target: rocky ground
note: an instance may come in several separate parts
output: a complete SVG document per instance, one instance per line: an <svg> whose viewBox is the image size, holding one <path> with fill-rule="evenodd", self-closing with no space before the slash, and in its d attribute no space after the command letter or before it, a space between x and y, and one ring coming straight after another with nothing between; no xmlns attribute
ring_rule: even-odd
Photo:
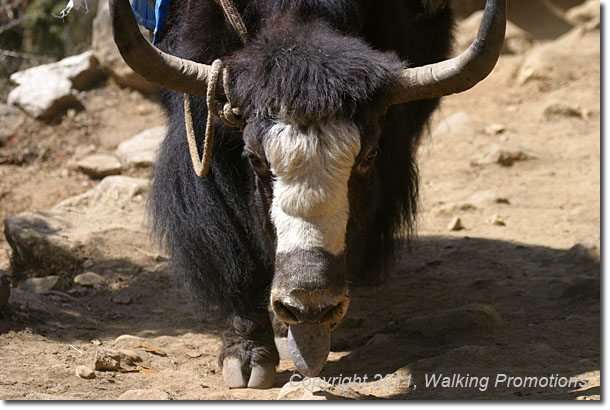
<svg viewBox="0 0 610 410"><path fill-rule="evenodd" d="M274 387L268 390L226 389L217 362L221 324L214 316L201 317L187 305L180 291L169 284L166 258L147 241L144 212L154 145L146 148L138 141L158 138L164 124L158 102L107 80L87 91L73 91L81 104L41 122L3 105L2 122L14 128L0 135L0 220L4 220L6 238L0 237L0 269L6 269L12 286L9 302L0 310L0 398L7 400L38 399L340 399L600 399L600 48L599 11L591 1L565 14L576 27L558 38L542 40L510 24L504 53L492 75L469 92L444 98L430 125L419 154L422 179L422 197L417 240L398 259L387 282L376 287L355 288L347 317L333 334L331 357L320 375L335 384L325 390L289 386L295 366L282 359ZM457 50L467 44L478 22L476 14L460 23ZM455 377L453 387L433 386L432 375Z"/></svg>

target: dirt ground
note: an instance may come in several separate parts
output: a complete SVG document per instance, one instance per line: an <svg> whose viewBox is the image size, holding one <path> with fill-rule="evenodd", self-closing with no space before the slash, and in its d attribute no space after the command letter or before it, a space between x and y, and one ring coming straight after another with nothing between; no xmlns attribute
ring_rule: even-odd
<svg viewBox="0 0 610 410"><path fill-rule="evenodd" d="M470 91L444 98L430 125L419 154L422 194L416 241L399 258L387 283L374 287L353 289L349 313L333 335L331 355L320 377L368 375L369 382L311 393L309 398L336 399L600 399L600 76L599 29L576 28L563 39L533 43L536 50L552 47L567 63L538 77L535 68L526 82L521 79L527 54L504 54L490 77ZM275 399L296 370L290 361L281 360L274 387L267 390L227 389L217 363L222 325L215 317L198 317L168 280L165 261L148 267L117 266L104 288L84 288L71 299L55 295L35 295L14 288L8 313L0 317L0 398L6 400L41 399L111 400L130 390L147 389L146 396L178 400L225 399ZM0 150L0 219L24 211L47 209L66 198L86 191L98 183L79 172L73 164L89 152L114 149L118 143L140 131L162 123L159 105L152 99L109 83L84 94L84 108L48 123L27 120L20 133ZM136 371L96 371L93 380L76 377L75 370L78 365L92 366L97 348L136 350L143 366L123 366ZM586 380L580 386L493 384L499 374L542 379L568 377ZM426 385L432 375L490 377L489 388ZM9 246L0 234L0 270L9 268ZM130 304L114 304L110 297L119 293L133 297ZM385 385L370 381L377 375L391 375ZM448 230L455 217L459 217L463 229Z"/></svg>

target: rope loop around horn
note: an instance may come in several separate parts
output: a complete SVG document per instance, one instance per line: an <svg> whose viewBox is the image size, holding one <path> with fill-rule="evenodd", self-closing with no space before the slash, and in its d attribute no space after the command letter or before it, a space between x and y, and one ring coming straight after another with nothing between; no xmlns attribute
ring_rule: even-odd
<svg viewBox="0 0 610 410"><path fill-rule="evenodd" d="M212 64L207 86L206 101L208 112L206 123L204 143L202 157L199 157L196 135L193 124L192 114L189 95L184 93L184 109L185 125L190 155L196 175L203 178L208 173L211 161L213 143L214 139L214 117L218 118L225 124L231 127L244 128L245 122L240 116L240 109L233 107L228 88L228 70L223 65L222 60L216 59ZM222 81L226 102L219 102L216 98L216 91L222 73Z"/></svg>

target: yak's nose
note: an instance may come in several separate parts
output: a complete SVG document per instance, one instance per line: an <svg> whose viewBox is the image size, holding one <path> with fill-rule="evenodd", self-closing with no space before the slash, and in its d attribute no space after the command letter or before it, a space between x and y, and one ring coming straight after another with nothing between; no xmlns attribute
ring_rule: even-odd
<svg viewBox="0 0 610 410"><path fill-rule="evenodd" d="M271 292L271 308L278 318L286 323L292 324L303 323L338 323L346 313L349 304L348 289L345 279L345 268L344 255L333 255L320 248L305 250L296 250L286 253L280 253L276 255L275 271Z"/></svg>
<svg viewBox="0 0 610 410"><path fill-rule="evenodd" d="M288 296L282 296L280 292L275 292L271 299L271 304L273 311L280 320L286 323L292 324L301 323L338 323L346 314L349 304L349 299L347 295L342 295L334 297L323 296L301 291L293 291L288 293Z"/></svg>

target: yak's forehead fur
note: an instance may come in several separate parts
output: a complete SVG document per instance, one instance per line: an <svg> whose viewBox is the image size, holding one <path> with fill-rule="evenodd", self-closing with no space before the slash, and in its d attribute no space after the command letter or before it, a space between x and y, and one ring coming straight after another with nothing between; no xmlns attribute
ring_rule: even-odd
<svg viewBox="0 0 610 410"><path fill-rule="evenodd" d="M332 117L351 117L362 104L381 101L385 90L397 81L397 76L403 64L395 54L376 51L359 39L343 35L320 20L300 22L289 16L284 16L269 21L252 42L231 57L228 62L233 83L231 89L234 98L246 117L284 115L301 124L308 124Z"/></svg>

